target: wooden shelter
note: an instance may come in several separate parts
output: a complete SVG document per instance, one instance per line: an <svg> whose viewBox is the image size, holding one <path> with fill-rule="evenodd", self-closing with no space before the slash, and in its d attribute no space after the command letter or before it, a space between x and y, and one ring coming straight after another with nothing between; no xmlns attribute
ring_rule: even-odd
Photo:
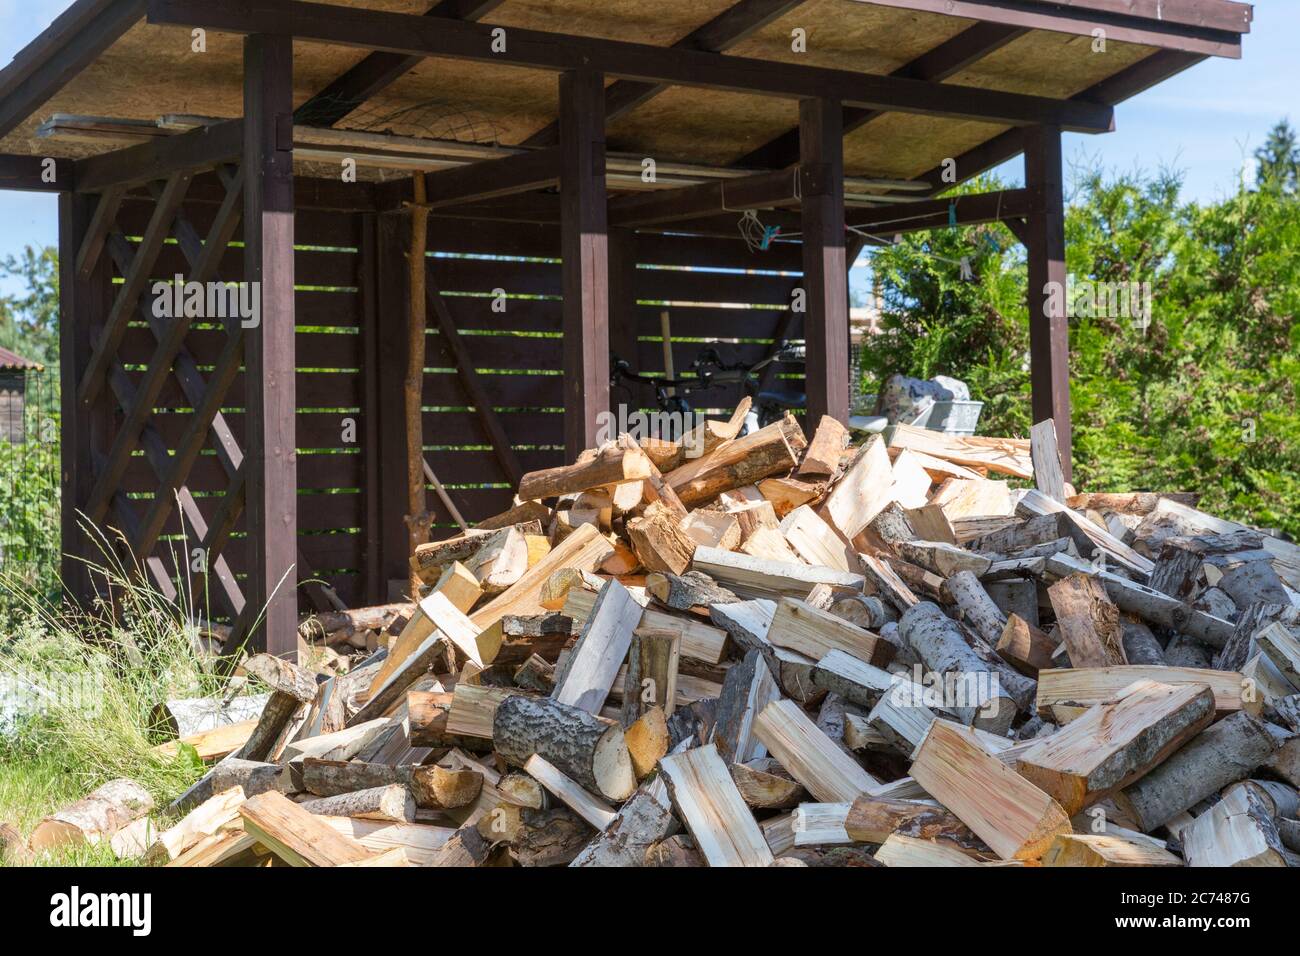
<svg viewBox="0 0 1300 956"><path fill-rule="evenodd" d="M291 653L301 603L377 603L406 571L408 447L402 388L412 351L407 321L427 306L422 415L425 454L470 522L507 508L520 472L557 463L591 443L610 400L609 352L659 369L658 310L672 307L675 338L740 340L733 354L754 360L790 337L806 340L808 415L848 415L847 267L866 238L937 226L1004 221L1028 248L1034 420L1055 418L1067 467L1070 450L1066 318L1049 310L1051 283L1065 283L1061 131L1108 132L1115 104L1209 56L1238 56L1252 8L1229 0L750 0L334 0L78 0L0 74L0 187L60 193L65 581L75 597L87 594L78 514L122 529L162 590L176 590L169 540L188 534L186 566L203 574L215 605L245 634L265 607L255 643ZM256 283L258 315L159 315L157 282ZM1023 152L1026 187L951 201L939 193ZM782 232L764 251L741 242L737 222L747 209ZM426 246L425 269L408 269L411 246ZM679 344L681 368L699 345ZM427 212L427 234L411 231Z"/></svg>

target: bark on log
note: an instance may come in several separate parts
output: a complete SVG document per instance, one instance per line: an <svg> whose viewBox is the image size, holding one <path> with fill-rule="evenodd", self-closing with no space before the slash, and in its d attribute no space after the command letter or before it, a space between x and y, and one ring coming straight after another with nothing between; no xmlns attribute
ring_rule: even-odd
<svg viewBox="0 0 1300 956"><path fill-rule="evenodd" d="M510 764L522 767L533 754L540 755L585 788L606 799L623 801L635 790L636 782L623 731L619 725L607 723L583 710L548 699L513 695L497 706L493 724L493 744L498 754Z"/></svg>
<svg viewBox="0 0 1300 956"><path fill-rule="evenodd" d="M960 720L995 733L1005 733L1020 708L1006 690L994 691L993 686L1001 684L1001 673L989 665L968 645L956 623L947 617L939 607L929 602L921 602L909 609L899 622L900 633L908 645L915 651L930 670L942 675L961 675L967 694L968 705L952 708Z"/></svg>
<svg viewBox="0 0 1300 956"><path fill-rule="evenodd" d="M63 846L95 844L108 840L119 830L153 809L154 801L147 791L132 780L120 778L108 782L87 796L43 819L32 832L29 842L32 851L37 852Z"/></svg>
<svg viewBox="0 0 1300 956"><path fill-rule="evenodd" d="M1232 714L1202 732L1154 770L1116 794L1116 803L1136 823L1139 830L1149 833L1175 816L1231 784L1246 778L1275 751L1278 743L1262 722L1243 711Z"/></svg>
<svg viewBox="0 0 1300 956"><path fill-rule="evenodd" d="M731 591L717 584L708 575L698 571L690 571L680 575L658 572L647 575L646 589L663 604L676 610L689 611L696 607L709 607L713 605L739 602L739 598Z"/></svg>
<svg viewBox="0 0 1300 956"><path fill-rule="evenodd" d="M1141 621L1126 620L1122 622L1123 634L1123 646L1128 663L1135 665L1166 665L1164 650L1149 627Z"/></svg>
<svg viewBox="0 0 1300 956"><path fill-rule="evenodd" d="M997 646L1008 620L981 584L976 574L969 570L962 570L949 577L945 586L965 621L991 646Z"/></svg>
<svg viewBox="0 0 1300 956"><path fill-rule="evenodd" d="M415 800L406 786L398 784L393 784L306 801L300 805L309 812L317 815L350 817L402 823L413 823L415 818Z"/></svg>

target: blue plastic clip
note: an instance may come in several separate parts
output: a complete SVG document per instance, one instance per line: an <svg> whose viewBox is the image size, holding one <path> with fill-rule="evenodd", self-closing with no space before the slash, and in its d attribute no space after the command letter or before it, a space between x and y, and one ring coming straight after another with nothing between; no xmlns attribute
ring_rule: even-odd
<svg viewBox="0 0 1300 956"><path fill-rule="evenodd" d="M949 227L957 227L957 222L956 206L955 202L950 202L948 213Z"/></svg>
<svg viewBox="0 0 1300 956"><path fill-rule="evenodd" d="M772 241L776 238L780 231L780 226L768 226L764 228L764 233L760 244L760 248L763 252L768 250Z"/></svg>

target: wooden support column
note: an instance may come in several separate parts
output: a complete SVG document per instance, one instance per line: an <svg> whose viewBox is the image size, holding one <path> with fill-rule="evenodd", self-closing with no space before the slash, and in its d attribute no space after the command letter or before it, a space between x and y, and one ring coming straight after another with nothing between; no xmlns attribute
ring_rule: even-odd
<svg viewBox="0 0 1300 956"><path fill-rule="evenodd" d="M404 385L408 354L406 322L409 285L406 255L410 235L409 220L404 213L386 213L377 216L375 261L377 302L376 395L375 419L380 467L379 516L379 564L385 601L390 580L407 580L409 570L408 531L404 520L407 500L407 454Z"/></svg>
<svg viewBox="0 0 1300 956"><path fill-rule="evenodd" d="M297 604L297 512L294 269L294 187L292 161L293 66L291 37L252 35L245 39L244 56L245 281L260 283L260 324L247 330L245 387L247 455L244 464L247 488L245 506L250 554L246 601L254 609L265 608L262 630L252 635L253 643L280 657L296 654Z"/></svg>
<svg viewBox="0 0 1300 956"><path fill-rule="evenodd" d="M361 310L362 375L363 388L361 426L364 485L363 489L365 557L364 592L366 605L387 603L387 588L383 565L382 530L383 511L381 482L380 407L381 384L379 363L380 345L379 323L378 214L368 213L356 217L359 234L359 286Z"/></svg>
<svg viewBox="0 0 1300 956"><path fill-rule="evenodd" d="M1033 422L1054 419L1065 481L1071 481L1072 437L1069 386L1069 354L1068 317L1065 310L1066 288L1065 237L1061 131L1059 127L1039 126L1025 129L1025 183L1031 197L1024 238L1027 251L1032 404Z"/></svg>
<svg viewBox="0 0 1300 956"><path fill-rule="evenodd" d="M94 595L86 560L103 562L94 544L82 530L80 512L86 511L94 484L94 457L107 453L112 423L110 399L102 394L88 408L78 401L78 387L91 360L94 338L105 321L112 299L110 259L101 255L81 276L77 267L78 252L91 225L100 197L65 193L59 195L61 438L61 574L67 600L87 607ZM35 440L46 440L45 429L38 428Z"/></svg>
<svg viewBox="0 0 1300 956"><path fill-rule="evenodd" d="M811 430L825 414L847 423L849 412L849 339L847 259L846 255L842 147L842 106L837 100L809 99L800 103L800 126L803 286L805 293L806 387L808 401L805 428Z"/></svg>
<svg viewBox="0 0 1300 956"><path fill-rule="evenodd" d="M582 450L595 444L598 415L609 410L609 343L608 250L605 173L604 91L602 74L580 69L560 75L561 222L565 420L566 461L573 461Z"/></svg>

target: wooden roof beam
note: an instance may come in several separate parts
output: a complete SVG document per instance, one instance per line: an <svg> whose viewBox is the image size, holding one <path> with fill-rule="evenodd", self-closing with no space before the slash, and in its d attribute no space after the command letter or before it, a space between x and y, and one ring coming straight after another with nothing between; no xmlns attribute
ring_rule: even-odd
<svg viewBox="0 0 1300 956"><path fill-rule="evenodd" d="M49 168L44 157L6 154L0 154L0 190L8 190L38 192L68 192L74 188L74 164L72 160L54 159L52 182L50 178Z"/></svg>
<svg viewBox="0 0 1300 956"><path fill-rule="evenodd" d="M688 220L728 211L799 205L799 195L824 180L827 170L823 167L804 169L797 167L791 170L761 173L739 179L726 180L674 189L625 195L609 201L609 223L616 227L641 226Z"/></svg>
<svg viewBox="0 0 1300 956"><path fill-rule="evenodd" d="M182 134L154 139L132 146L76 161L75 168L76 189L82 192L98 192L110 186L139 184L166 177L180 171L196 170L239 159L243 148L244 124L242 120L226 120L212 125L199 127Z"/></svg>
<svg viewBox="0 0 1300 956"><path fill-rule="evenodd" d="M493 26L313 3L260 0L230 0L217 6L198 0L149 0L148 16L151 23L205 28L230 33L292 36L304 40L414 55L483 61L557 71L585 69L620 77L667 84L720 89L789 98L828 97L855 106L998 122L1016 126L1050 124L1074 131L1103 132L1110 130L1114 112L1107 106L914 80L616 41L510 28L505 49L494 53Z"/></svg>
<svg viewBox="0 0 1300 956"><path fill-rule="evenodd" d="M705 24L678 40L672 47L713 52L721 52L745 39L774 20L801 5L807 0L741 0ZM666 89L666 85L628 80L617 80L606 89L606 122L621 117ZM553 122L524 141L525 146L548 146L558 142L558 123Z"/></svg>
<svg viewBox="0 0 1300 956"><path fill-rule="evenodd" d="M1100 28L1109 41L1147 45L1162 49L1232 58L1241 57L1241 35L1249 31L1252 15L1250 4L1222 0L1038 0L854 0L861 3L964 18L1036 30L1091 37Z"/></svg>
<svg viewBox="0 0 1300 956"><path fill-rule="evenodd" d="M1203 60L1201 55L1166 50L1162 50L1134 64L1117 74L1096 84L1072 99L1116 104L1149 88ZM1021 128L1012 128L956 157L956 174L958 183L964 182L1020 154L1025 147ZM937 166L916 177L916 181L928 183L936 193L944 191L954 185L943 180L943 166Z"/></svg>
<svg viewBox="0 0 1300 956"><path fill-rule="evenodd" d="M1028 32L1022 28L980 23L972 26L924 54L905 64L890 75L940 83ZM799 154L799 129L791 129L739 159L736 165L781 168L797 161ZM843 130L847 134L884 114L884 110L850 107L844 110Z"/></svg>
<svg viewBox="0 0 1300 956"><path fill-rule="evenodd" d="M561 159L558 147L518 154L425 174L426 205L432 208L467 203L556 186L560 182Z"/></svg>
<svg viewBox="0 0 1300 956"><path fill-rule="evenodd" d="M295 123L329 127L333 126L363 104L415 68L424 58L385 52L377 52L369 55L300 106L295 112ZM425 17L477 21L499 7L505 0L442 0L425 13Z"/></svg>
<svg viewBox="0 0 1300 956"><path fill-rule="evenodd" d="M144 15L146 0L78 0L14 58L0 73L0 137L6 136L46 102L70 80L93 62Z"/></svg>

